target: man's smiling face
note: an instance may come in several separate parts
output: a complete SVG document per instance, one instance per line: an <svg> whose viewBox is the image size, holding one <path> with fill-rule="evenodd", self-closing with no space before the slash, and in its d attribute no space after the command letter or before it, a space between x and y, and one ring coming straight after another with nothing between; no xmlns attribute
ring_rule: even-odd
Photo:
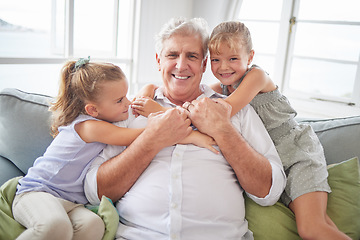
<svg viewBox="0 0 360 240"><path fill-rule="evenodd" d="M202 42L200 36L184 36L179 34L175 34L163 42L163 49L160 55L156 56L157 60L162 76L165 89L165 96L175 104L182 104L182 102L194 100L201 94L199 87L203 74L206 68L206 59L204 60L202 48Z"/></svg>

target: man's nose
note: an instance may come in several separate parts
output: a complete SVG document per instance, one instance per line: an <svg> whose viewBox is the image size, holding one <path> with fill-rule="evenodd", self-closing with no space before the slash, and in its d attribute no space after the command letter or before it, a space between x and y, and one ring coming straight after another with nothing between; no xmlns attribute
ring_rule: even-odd
<svg viewBox="0 0 360 240"><path fill-rule="evenodd" d="M186 69L188 64L187 62L187 58L185 56L181 56L181 54L177 60L176 64L176 68L180 71L184 70Z"/></svg>

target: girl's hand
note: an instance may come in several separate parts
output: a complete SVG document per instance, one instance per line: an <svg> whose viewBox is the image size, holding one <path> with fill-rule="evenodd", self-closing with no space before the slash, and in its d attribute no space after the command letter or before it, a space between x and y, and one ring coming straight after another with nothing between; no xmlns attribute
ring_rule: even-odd
<svg viewBox="0 0 360 240"><path fill-rule="evenodd" d="M149 114L162 111L166 111L166 108L163 107L155 101L149 97L137 97L132 101L131 106L132 110L133 108L133 114L134 112L135 116L141 115L147 117L148 117Z"/></svg>
<svg viewBox="0 0 360 240"><path fill-rule="evenodd" d="M215 140L211 137L198 131L192 131L192 133L181 141L180 143L187 144L191 143L199 147L207 148L208 149L216 154L219 154L219 151L212 146L217 144L216 143Z"/></svg>

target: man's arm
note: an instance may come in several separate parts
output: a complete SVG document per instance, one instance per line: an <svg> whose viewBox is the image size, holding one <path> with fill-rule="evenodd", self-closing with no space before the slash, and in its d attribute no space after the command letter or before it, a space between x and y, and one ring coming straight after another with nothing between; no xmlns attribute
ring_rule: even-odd
<svg viewBox="0 0 360 240"><path fill-rule="evenodd" d="M200 131L205 133L214 138L218 145L222 153L233 169L243 189L248 193L260 198L266 197L269 193L272 186L272 165L267 158L257 152L234 127L230 120L231 106L221 99L216 100L212 100L208 98L204 98L199 101L193 101L191 105L188 108L192 122ZM284 184L280 184L280 193L283 189ZM285 177L281 176L281 183L285 181ZM256 134L256 129L251 129L255 131L254 134Z"/></svg>
<svg viewBox="0 0 360 240"><path fill-rule="evenodd" d="M119 200L132 186L147 167L158 152L163 148L174 144L189 134L193 130L190 126L190 121L185 113L178 109L174 108L163 113L150 114L147 126L143 132L125 151L100 165L98 169L96 178L97 182L97 191L99 199L104 195L115 201Z"/></svg>

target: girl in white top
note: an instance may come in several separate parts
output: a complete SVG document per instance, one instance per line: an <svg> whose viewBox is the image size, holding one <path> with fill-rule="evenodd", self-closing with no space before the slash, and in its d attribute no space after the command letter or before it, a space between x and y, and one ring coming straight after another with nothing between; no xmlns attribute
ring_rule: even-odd
<svg viewBox="0 0 360 240"><path fill-rule="evenodd" d="M53 112L52 133L55 138L42 156L35 160L34 165L29 170L25 177L19 180L16 194L13 204L13 213L15 220L27 228L17 239L102 239L104 232L104 224L101 218L83 206L88 202L84 194L83 183L86 172L92 160L102 151L106 144L127 146L144 130L118 127L111 123L127 120L130 102L126 96L128 87L125 75L118 66L108 63L90 63L88 58L76 61L69 61L62 68L59 93L56 100L49 109ZM205 135L193 133L188 138L183 140L185 143L194 141L201 146L212 148L213 140Z"/></svg>

